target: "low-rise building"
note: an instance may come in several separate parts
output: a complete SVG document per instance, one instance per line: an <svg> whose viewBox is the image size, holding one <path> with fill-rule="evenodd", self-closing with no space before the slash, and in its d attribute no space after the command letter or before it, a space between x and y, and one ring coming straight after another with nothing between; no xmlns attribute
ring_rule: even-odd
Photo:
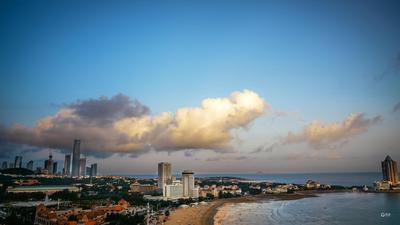
<svg viewBox="0 0 400 225"><path fill-rule="evenodd" d="M113 205L103 206L99 207L95 207L89 210L83 210L80 208L75 208L67 210L56 210L47 207L43 204L38 205L36 209L36 213L34 223L34 225L95 225L104 224L106 216L112 213L119 213L121 214L132 211L132 207L122 198L117 204Z"/></svg>
<svg viewBox="0 0 400 225"><path fill-rule="evenodd" d="M374 183L374 187L375 191L386 191L390 190L391 186L391 183L388 181L377 181Z"/></svg>
<svg viewBox="0 0 400 225"><path fill-rule="evenodd" d="M309 189L319 189L320 187L320 182L311 180L308 180L305 185L306 188Z"/></svg>
<svg viewBox="0 0 400 225"><path fill-rule="evenodd" d="M130 185L130 192L147 193L153 192L157 190L158 188L157 186L149 184L141 184L137 182L135 182Z"/></svg>

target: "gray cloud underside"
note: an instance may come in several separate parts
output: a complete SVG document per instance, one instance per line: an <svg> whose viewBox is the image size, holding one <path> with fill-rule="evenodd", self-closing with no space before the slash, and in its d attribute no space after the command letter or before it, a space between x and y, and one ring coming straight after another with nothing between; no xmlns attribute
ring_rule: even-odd
<svg viewBox="0 0 400 225"><path fill-rule="evenodd" d="M81 100L71 104L67 105L54 115L40 119L32 129L21 125L16 125L10 128L0 127L0 139L4 143L22 144L39 147L57 149L64 151L71 151L74 139L82 139L81 148L88 154L100 157L105 157L117 153L127 154L134 157L152 150L159 151L173 151L187 149L210 149L221 152L229 150L230 142L233 138L231 134L232 129L242 128L264 113L268 109L268 105L254 92L246 90L240 92L233 92L229 98L215 98L205 99L199 108L180 108L175 113L165 112L155 116L149 115L149 108L136 100L132 100L127 96L120 94L110 98L106 97L101 97L97 99Z"/></svg>

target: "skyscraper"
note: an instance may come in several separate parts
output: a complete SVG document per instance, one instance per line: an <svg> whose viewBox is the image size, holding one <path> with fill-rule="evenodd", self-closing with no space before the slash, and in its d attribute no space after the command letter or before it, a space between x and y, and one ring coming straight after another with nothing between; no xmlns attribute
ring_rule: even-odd
<svg viewBox="0 0 400 225"><path fill-rule="evenodd" d="M91 173L90 176L97 176L97 163L93 164L91 164L91 171L90 169Z"/></svg>
<svg viewBox="0 0 400 225"><path fill-rule="evenodd" d="M86 169L86 174L87 176L91 176L91 167L87 166Z"/></svg>
<svg viewBox="0 0 400 225"><path fill-rule="evenodd" d="M160 162L158 165L158 188L164 189L163 188L164 184L169 184L171 181L171 164L166 162Z"/></svg>
<svg viewBox="0 0 400 225"><path fill-rule="evenodd" d="M15 157L14 166L16 168L22 168L22 156L17 156Z"/></svg>
<svg viewBox="0 0 400 225"><path fill-rule="evenodd" d="M70 176L71 159L71 156L72 155L69 154L65 155L64 166L63 175Z"/></svg>
<svg viewBox="0 0 400 225"><path fill-rule="evenodd" d="M386 156L385 160L381 162L382 168L383 180L391 182L396 185L399 181L398 177L397 162L395 161L388 155L389 156Z"/></svg>
<svg viewBox="0 0 400 225"><path fill-rule="evenodd" d="M26 168L33 171L33 162L31 159L27 164Z"/></svg>
<svg viewBox="0 0 400 225"><path fill-rule="evenodd" d="M79 163L79 176L83 176L82 177L86 176L86 158L80 158Z"/></svg>
<svg viewBox="0 0 400 225"><path fill-rule="evenodd" d="M53 169L52 174L57 174L58 170L58 164L59 163L55 162L53 164Z"/></svg>
<svg viewBox="0 0 400 225"><path fill-rule="evenodd" d="M74 140L73 152L72 165L72 176L77 177L81 174L79 174L80 160L80 140Z"/></svg>
<svg viewBox="0 0 400 225"><path fill-rule="evenodd" d="M2 165L2 169L7 169L8 165L8 162L7 161L3 161Z"/></svg>
<svg viewBox="0 0 400 225"><path fill-rule="evenodd" d="M194 188L194 173L193 171L185 170L182 173L183 191L183 197L192 197L192 192Z"/></svg>
<svg viewBox="0 0 400 225"><path fill-rule="evenodd" d="M53 164L52 155L53 154L49 153L49 159L47 160L45 160L44 167L45 171L46 169L48 174L52 174L53 172Z"/></svg>

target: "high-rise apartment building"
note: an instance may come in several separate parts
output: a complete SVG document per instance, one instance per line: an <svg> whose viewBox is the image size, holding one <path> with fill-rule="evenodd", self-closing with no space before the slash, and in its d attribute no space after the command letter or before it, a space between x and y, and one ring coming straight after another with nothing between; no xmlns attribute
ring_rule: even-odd
<svg viewBox="0 0 400 225"><path fill-rule="evenodd" d="M391 182L393 184L397 184L399 181L398 177L397 162L395 161L388 155L389 156L386 156L385 160L381 162L382 168L383 180Z"/></svg>
<svg viewBox="0 0 400 225"><path fill-rule="evenodd" d="M97 176L97 163L93 163L95 164L91 164L91 167L90 172L91 170L90 176Z"/></svg>
<svg viewBox="0 0 400 225"><path fill-rule="evenodd" d="M86 169L86 174L85 172L86 176L91 176L91 167L87 166Z"/></svg>
<svg viewBox="0 0 400 225"><path fill-rule="evenodd" d="M1 169L2 168L3 169L7 169L8 166L8 162L7 161L3 161Z"/></svg>
<svg viewBox="0 0 400 225"><path fill-rule="evenodd" d="M72 161L72 176L77 177L81 174L79 174L80 166L80 140L74 140L73 152Z"/></svg>
<svg viewBox="0 0 400 225"><path fill-rule="evenodd" d="M158 188L163 189L164 185L169 184L170 184L171 180L171 164L166 162L160 162L158 165Z"/></svg>
<svg viewBox="0 0 400 225"><path fill-rule="evenodd" d="M182 173L183 192L183 197L193 197L192 194L194 187L194 173L193 171L185 170Z"/></svg>
<svg viewBox="0 0 400 225"><path fill-rule="evenodd" d="M171 183L173 184L168 184L164 185L163 190L163 197L169 199L179 199L183 197L183 187L181 182L179 181L175 181Z"/></svg>
<svg viewBox="0 0 400 225"><path fill-rule="evenodd" d="M15 159L14 164L14 168L22 168L22 156L16 156Z"/></svg>
<svg viewBox="0 0 400 225"><path fill-rule="evenodd" d="M53 164L53 169L52 174L57 174L58 170L58 164L59 163L55 162Z"/></svg>
<svg viewBox="0 0 400 225"><path fill-rule="evenodd" d="M63 175L68 176L70 176L71 172L70 173L71 161L71 156L70 154L66 154L65 157L64 164Z"/></svg>
<svg viewBox="0 0 400 225"><path fill-rule="evenodd" d="M27 164L26 168L33 171L33 162L31 159Z"/></svg>
<svg viewBox="0 0 400 225"><path fill-rule="evenodd" d="M86 176L86 158L80 158L79 163L79 176L83 176L82 177Z"/></svg>
<svg viewBox="0 0 400 225"><path fill-rule="evenodd" d="M46 170L48 174L52 174L53 172L53 165L52 154L50 152L49 156L49 159L47 160L45 160L44 167L45 171Z"/></svg>

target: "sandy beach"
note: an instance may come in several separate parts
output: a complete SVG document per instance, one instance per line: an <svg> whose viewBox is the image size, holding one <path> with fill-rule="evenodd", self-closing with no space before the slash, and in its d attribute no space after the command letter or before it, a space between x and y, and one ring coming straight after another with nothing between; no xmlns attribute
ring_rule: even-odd
<svg viewBox="0 0 400 225"><path fill-rule="evenodd" d="M218 199L210 202L206 205L200 205L192 207L184 208L179 208L171 212L171 216L170 216L165 224L168 225L220 225L220 222L223 218L226 212L217 209L226 204L230 204L261 201L276 200L294 200L303 198L308 197L314 197L315 195L311 194L297 193L295 194L290 194L268 195L247 196L243 197L226 199Z"/></svg>

